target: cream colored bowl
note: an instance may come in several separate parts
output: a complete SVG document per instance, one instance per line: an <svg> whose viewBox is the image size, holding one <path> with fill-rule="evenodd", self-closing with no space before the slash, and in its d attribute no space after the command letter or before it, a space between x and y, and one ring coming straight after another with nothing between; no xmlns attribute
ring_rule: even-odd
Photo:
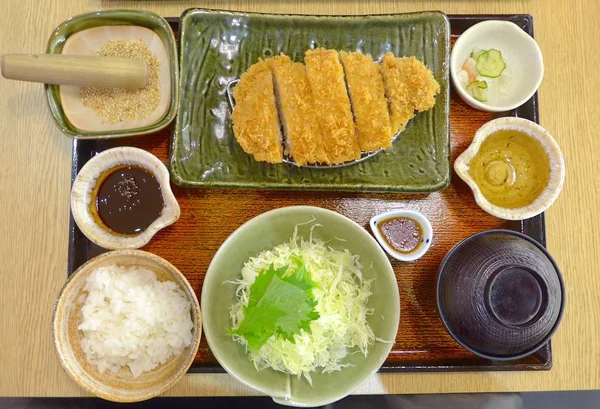
<svg viewBox="0 0 600 409"><path fill-rule="evenodd" d="M171 387L184 376L191 365L198 349L201 336L202 322L199 304L194 291L181 272L167 261L153 254L138 250L119 250L102 254L88 261L77 270L63 288L55 306L53 318L53 334L55 346L61 363L68 374L76 383L91 393L101 398L117 402L133 402L146 400L161 394ZM80 297L85 294L84 289L86 279L98 266L113 264L124 266L138 266L147 268L156 273L159 281L173 281L183 290L191 303L191 316L194 328L192 345L186 348L180 356L173 357L153 370L134 378L128 368L123 368L116 374L107 371L102 375L96 367L88 362L80 344L82 333L78 329L82 303Z"/></svg>
<svg viewBox="0 0 600 409"><path fill-rule="evenodd" d="M543 212L552 205L559 195L565 179L565 165L562 153L554 138L546 130L536 123L522 118L512 117L503 117L488 122L478 129L470 146L455 161L454 168L459 177L469 185L473 192L477 204L484 210L494 216L508 220L519 220L533 217ZM523 132L539 141L547 154L549 159L550 173L548 184L538 197L528 206L513 209L501 207L493 204L484 197L475 181L469 173L469 163L477 154L482 144L489 135L501 130L513 130Z"/></svg>
<svg viewBox="0 0 600 409"><path fill-rule="evenodd" d="M82 168L74 181L71 193L71 209L75 222L84 235L95 244L108 249L135 249L146 245L159 230L172 224L180 217L180 208L171 189L168 169L156 156L142 149L131 147L118 147L104 151L90 159ZM93 214L91 204L94 199L93 192L97 186L99 178L106 172L121 165L136 165L148 170L154 175L160 185L165 205L161 214L147 229L136 235L122 235L114 233L107 228L99 224L97 216Z"/></svg>

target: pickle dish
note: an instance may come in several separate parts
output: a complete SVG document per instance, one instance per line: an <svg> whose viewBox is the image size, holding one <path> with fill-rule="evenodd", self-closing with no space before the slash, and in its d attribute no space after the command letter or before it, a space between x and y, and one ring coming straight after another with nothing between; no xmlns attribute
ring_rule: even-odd
<svg viewBox="0 0 600 409"><path fill-rule="evenodd" d="M450 73L456 91L462 100L475 109L491 112L503 112L512 110L522 105L533 96L541 84L544 74L543 57L537 42L518 26L511 22L495 20L480 22L467 30L455 41L450 60Z"/></svg>

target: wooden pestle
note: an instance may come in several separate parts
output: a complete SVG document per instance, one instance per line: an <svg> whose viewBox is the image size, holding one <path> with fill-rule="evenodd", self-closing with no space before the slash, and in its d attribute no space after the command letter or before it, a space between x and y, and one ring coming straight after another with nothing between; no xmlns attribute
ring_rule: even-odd
<svg viewBox="0 0 600 409"><path fill-rule="evenodd" d="M14 54L0 56L0 69L3 77L9 79L52 84L134 89L144 88L147 84L147 66L145 61L125 58L52 54Z"/></svg>

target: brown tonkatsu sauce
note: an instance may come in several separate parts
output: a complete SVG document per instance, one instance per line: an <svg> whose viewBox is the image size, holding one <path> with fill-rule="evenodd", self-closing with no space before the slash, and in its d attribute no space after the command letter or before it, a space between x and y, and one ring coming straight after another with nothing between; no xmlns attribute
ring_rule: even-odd
<svg viewBox="0 0 600 409"><path fill-rule="evenodd" d="M164 207L164 201L160 184L154 175L147 170L136 166L123 166L110 171L102 181L97 191L95 203L98 216L107 227L115 232L126 235L134 235L143 232L160 216Z"/></svg>
<svg viewBox="0 0 600 409"><path fill-rule="evenodd" d="M378 227L386 241L389 245L397 251L403 253L409 253L415 251L422 239L422 228L418 222L408 217L393 217L395 218L386 219L378 223Z"/></svg>

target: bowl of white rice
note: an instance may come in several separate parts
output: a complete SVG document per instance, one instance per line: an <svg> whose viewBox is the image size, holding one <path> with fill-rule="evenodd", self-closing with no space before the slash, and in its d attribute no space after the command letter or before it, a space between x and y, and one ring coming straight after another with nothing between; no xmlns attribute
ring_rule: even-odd
<svg viewBox="0 0 600 409"><path fill-rule="evenodd" d="M133 402L146 400L161 394L182 378L192 364L200 343L202 322L199 304L193 288L180 271L167 261L153 254L138 250L120 250L104 253L90 260L75 271L64 287L55 305L53 321L53 337L60 361L66 371L76 383L93 394L104 399L119 402Z"/></svg>

